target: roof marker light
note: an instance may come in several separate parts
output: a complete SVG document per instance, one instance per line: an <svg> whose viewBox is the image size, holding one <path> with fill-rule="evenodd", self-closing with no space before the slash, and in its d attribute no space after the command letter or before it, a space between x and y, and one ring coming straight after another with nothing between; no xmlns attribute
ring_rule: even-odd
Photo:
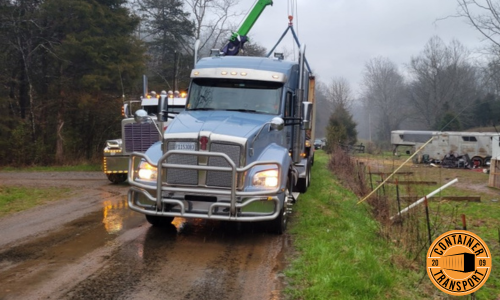
<svg viewBox="0 0 500 300"><path fill-rule="evenodd" d="M241 76L245 76L248 74L245 72L241 72L241 74L240 72Z"/></svg>
<svg viewBox="0 0 500 300"><path fill-rule="evenodd" d="M221 74L223 75L227 75L227 71L222 71Z"/></svg>
<svg viewBox="0 0 500 300"><path fill-rule="evenodd" d="M230 73L230 74L234 76L235 75L237 75L237 72L233 71Z"/></svg>

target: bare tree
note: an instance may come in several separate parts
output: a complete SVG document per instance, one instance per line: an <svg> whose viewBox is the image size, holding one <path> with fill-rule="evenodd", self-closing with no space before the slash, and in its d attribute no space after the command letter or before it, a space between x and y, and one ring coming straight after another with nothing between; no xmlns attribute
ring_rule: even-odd
<svg viewBox="0 0 500 300"><path fill-rule="evenodd" d="M498 53L497 56L492 57L488 62L481 73L485 91L495 95L500 95L500 53Z"/></svg>
<svg viewBox="0 0 500 300"><path fill-rule="evenodd" d="M409 67L409 72L413 75L411 86L411 103L417 115L426 124L428 128L441 129L436 127L446 113L452 113L457 116L467 112L465 109L472 101L475 96L476 88L476 81L475 68L468 62L469 56L469 52L460 42L453 40L449 45L445 45L443 41L438 37L434 35L426 44L422 53L416 57L412 57ZM465 115L462 115L462 120L466 120Z"/></svg>
<svg viewBox="0 0 500 300"><path fill-rule="evenodd" d="M219 48L222 43L228 39L234 26L232 22L233 19L242 15L242 13L236 11L236 6L239 2L239 0L186 0L185 3L191 13L191 18L195 25L195 40L200 40L200 53L209 53L210 49ZM187 45L191 53L194 53L193 42L192 45Z"/></svg>
<svg viewBox="0 0 500 300"><path fill-rule="evenodd" d="M387 58L379 57L370 60L365 65L363 84L363 101L371 119L370 123L377 129L377 135L379 140L388 141L390 137L390 132L398 128L407 115L408 108L406 98L406 88L403 76L399 72L397 66Z"/></svg>
<svg viewBox="0 0 500 300"><path fill-rule="evenodd" d="M334 108L340 105L344 107L344 108L348 110L352 108L353 101L352 92L348 81L342 77L337 78L333 78L327 88L327 94L328 100L332 103Z"/></svg>
<svg viewBox="0 0 500 300"><path fill-rule="evenodd" d="M327 95L328 93L328 88L322 81L318 81L316 85L315 100L315 109L316 113L315 118L315 131L316 137L320 138L326 136L326 129L328 125L329 118L333 111L333 106Z"/></svg>
<svg viewBox="0 0 500 300"><path fill-rule="evenodd" d="M494 44L498 47L500 47L500 4L498 1L490 0L457 0L458 6L458 12L459 16L466 17L473 26L483 35Z"/></svg>

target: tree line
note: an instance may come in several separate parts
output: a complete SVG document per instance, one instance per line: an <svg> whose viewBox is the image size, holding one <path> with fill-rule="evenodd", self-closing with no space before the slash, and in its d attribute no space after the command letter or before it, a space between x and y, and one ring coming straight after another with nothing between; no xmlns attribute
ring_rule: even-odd
<svg viewBox="0 0 500 300"><path fill-rule="evenodd" d="M125 99L137 98L142 92L141 74L148 74L150 90L182 90L188 87L190 69L194 62L194 40L201 40L200 56L207 56L212 48L220 49L244 15L236 10L237 0L0 0L0 165L65 164L100 159L105 140L120 137L121 107ZM331 136L331 140L347 144L356 144L358 133L368 138L365 128L370 128L369 139L388 142L391 129L461 130L494 124L500 112L500 47L497 41L497 30L500 26L498 7L487 7L490 14L474 15L469 8L476 2L457 0L459 13L490 40L487 61L478 62L471 59L469 50L455 40L447 44L438 37L432 37L420 53L413 57L404 68L398 66L387 57L377 57L366 62L362 90L356 98L345 78L333 78L327 83L318 82L316 95L317 113L316 137ZM255 43L247 44L244 55L263 55L267 50Z"/></svg>
<svg viewBox="0 0 500 300"><path fill-rule="evenodd" d="M187 88L190 70L194 62L194 41L201 40L200 53L205 55L213 48L220 48L234 28L233 20L241 17L241 13L235 10L236 0L8 0L0 0L0 165L26 165L67 164L100 159L106 139L120 137L121 107L125 99L137 99L142 92L142 74L148 74L150 90L174 89L181 90ZM266 50L256 45L249 45L247 55Z"/></svg>
<svg viewBox="0 0 500 300"><path fill-rule="evenodd" d="M411 58L405 66L398 66L388 57L375 57L365 63L360 94L356 98L345 78L333 78L326 84L319 85L317 95L319 111L318 120L319 136L327 136L331 144L353 144L357 142L358 132L366 139L386 144L390 143L390 131L400 129L446 131L463 131L479 128L486 128L491 131L498 125L500 113L500 43L498 39L500 24L500 6L492 1L479 1L457 0L457 13L454 17L461 17L485 36L489 43L482 51L481 60L473 59L471 51L457 40L446 43L438 36L432 36L424 46L422 51Z"/></svg>

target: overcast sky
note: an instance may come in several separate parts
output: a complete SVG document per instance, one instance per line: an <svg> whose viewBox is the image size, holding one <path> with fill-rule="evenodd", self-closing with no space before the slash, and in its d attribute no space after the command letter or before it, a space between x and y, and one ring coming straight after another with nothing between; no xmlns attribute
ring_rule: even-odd
<svg viewBox="0 0 500 300"><path fill-rule="evenodd" d="M387 57L399 66L403 73L412 56L420 55L431 36L438 35L447 44L454 38L472 51L487 44L479 33L467 24L464 18L449 18L440 21L436 21L456 13L457 7L456 0L297 0L298 13L295 17L294 28L299 35L300 42L306 45L306 56L318 80L327 83L334 77L346 77L357 97L362 80L365 63L372 58L379 56ZM252 40L270 50L288 26L288 0L274 0L273 6L268 6L250 32ZM241 0L240 4L246 11L252 7L254 0ZM291 35L289 39L281 43L286 49L292 50Z"/></svg>

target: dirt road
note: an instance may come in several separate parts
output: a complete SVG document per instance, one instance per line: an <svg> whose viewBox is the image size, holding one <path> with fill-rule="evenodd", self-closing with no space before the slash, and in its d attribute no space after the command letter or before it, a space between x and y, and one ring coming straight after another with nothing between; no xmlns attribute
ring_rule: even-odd
<svg viewBox="0 0 500 300"><path fill-rule="evenodd" d="M257 224L241 224L199 220L187 220L176 218L171 226L166 228L152 228L143 216L128 209L126 199L128 185L111 185L101 172L0 173L0 185L47 186L70 187L74 192L73 197L0 219L0 299L281 299L283 255L288 246L288 237L269 233Z"/></svg>

